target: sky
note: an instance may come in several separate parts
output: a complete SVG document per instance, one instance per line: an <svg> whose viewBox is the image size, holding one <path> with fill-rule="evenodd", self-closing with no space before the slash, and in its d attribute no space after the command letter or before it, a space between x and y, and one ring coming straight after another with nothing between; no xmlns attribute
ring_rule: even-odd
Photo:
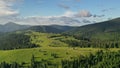
<svg viewBox="0 0 120 68"><path fill-rule="evenodd" d="M120 0L0 0L0 24L4 24L10 22L14 22L19 24L34 25L63 25L76 26L80 26L88 24L91 24L108 20L119 17L120 15L120 4Z"/></svg>

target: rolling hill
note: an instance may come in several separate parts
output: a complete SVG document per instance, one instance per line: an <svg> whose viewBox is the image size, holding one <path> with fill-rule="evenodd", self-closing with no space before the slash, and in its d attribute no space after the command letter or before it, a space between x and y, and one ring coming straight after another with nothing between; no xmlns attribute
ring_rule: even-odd
<svg viewBox="0 0 120 68"><path fill-rule="evenodd" d="M86 67L87 68L91 67L92 68L96 68L98 67L103 68L106 63L106 68L109 66L117 68L120 66L118 65L120 61L119 59L120 51L120 44L119 40L120 34L119 32L120 28L120 23L119 25L120 18L116 19L104 22L88 25L76 28L72 27L64 26L53 25L49 26L33 26L26 29L15 31L14 32L2 33L0 35L0 55L1 53L0 60L0 68L6 68L6 65L11 68L36 68L61 68L78 68L78 67L82 68ZM8 25L13 24L11 25L16 25L13 23L9 23ZM63 31L67 31L67 32L60 34L61 32L65 32Z"/></svg>
<svg viewBox="0 0 120 68"><path fill-rule="evenodd" d="M69 44L65 42L67 41L72 41L70 40L79 41L73 37L69 36L69 37L64 36L60 34L49 33L45 33L30 31L15 31L17 32L6 33L2 33L0 36L0 50L10 50L17 49L28 48L43 47L68 47L69 45Z"/></svg>
<svg viewBox="0 0 120 68"><path fill-rule="evenodd" d="M33 26L25 30L30 30L38 32L51 33L61 33L72 29L76 27L66 26L54 25L50 25L48 26Z"/></svg>
<svg viewBox="0 0 120 68"><path fill-rule="evenodd" d="M36 45L31 43L30 40L30 36L25 35L24 33L19 33L14 32L10 33L2 33L0 36L0 50L9 50L16 49L27 48L31 48L38 47Z"/></svg>
<svg viewBox="0 0 120 68"><path fill-rule="evenodd" d="M108 48L108 47L112 48L117 47L118 49L120 42L119 43L120 37L120 18L119 18L99 23L87 25L86 26L78 27L74 28L76 27L62 26L55 25L45 26L32 26L26 29L21 30L23 31L19 31L8 33L4 33L0 35L0 49L15 49L22 48L45 47L64 47L69 46L76 47L93 47ZM9 23L5 25L7 26L8 24L9 26L18 25L13 23ZM64 32L65 33L61 34L53 34L56 33L61 33L63 32ZM66 32L63 31L67 31L68 32ZM71 29L73 30L70 30ZM72 36L69 36L70 35Z"/></svg>
<svg viewBox="0 0 120 68"><path fill-rule="evenodd" d="M113 39L119 40L120 38L120 18L116 18L116 19L111 20L98 23L87 25L72 29L72 30L66 32L66 34L68 34L76 36L80 39L83 37L85 38L94 39L109 40L115 40Z"/></svg>
<svg viewBox="0 0 120 68"><path fill-rule="evenodd" d="M17 24L12 22L10 22L3 25L0 25L0 33L8 32L21 31L25 31L30 30L39 32L50 33L61 33L72 29L76 27L67 26L53 25L44 26L40 25L36 26L24 25Z"/></svg>
<svg viewBox="0 0 120 68"><path fill-rule="evenodd" d="M31 27L28 25L21 25L11 22L7 23L3 25L0 25L0 31L1 33L6 32L11 32L19 30L21 30Z"/></svg>

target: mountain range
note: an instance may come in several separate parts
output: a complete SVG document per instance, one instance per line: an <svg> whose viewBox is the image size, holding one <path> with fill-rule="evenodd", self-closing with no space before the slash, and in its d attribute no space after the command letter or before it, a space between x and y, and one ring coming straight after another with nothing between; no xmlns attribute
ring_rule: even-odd
<svg viewBox="0 0 120 68"><path fill-rule="evenodd" d="M115 44L120 44L120 42L118 42L120 39L120 18L116 18L118 19L115 19L103 22L87 25L79 27L63 26L58 25L40 26L36 26L22 25L16 24L11 22L0 26L0 43L0 49L7 49L22 48L26 48L37 47L39 44L39 46L44 45L49 46L47 45L48 43L50 47L52 45L50 44L51 42L53 47L54 46L57 44L64 43L64 45L76 46L85 47L90 47L88 46L95 47L107 47L109 46L105 46L109 43L111 43L111 48L114 43L115 45L114 47L119 47ZM101 43L101 46L97 46L96 43L97 41L100 45ZM52 42L49 41L53 40L52 41ZM53 34L56 33L58 34ZM103 42L104 40L104 44ZM45 34L42 34L43 33ZM31 40L32 39L34 40Z"/></svg>
<svg viewBox="0 0 120 68"><path fill-rule="evenodd" d="M21 25L11 22L8 23L4 25L0 25L0 30L1 34L3 32L13 32L18 30L21 31L26 30L30 30L40 32L53 33L59 33L67 31L72 29L75 27L67 26L54 25L44 26L39 25L41 26L35 26L25 25Z"/></svg>
<svg viewBox="0 0 120 68"><path fill-rule="evenodd" d="M117 38L119 38L120 32L120 18L115 18L117 19L113 19L111 20L98 23L86 25L84 26L78 27L66 32L66 34L74 35L80 38L80 37L91 38L98 38L105 39L103 38L107 39L112 38L110 37L115 38L117 35Z"/></svg>
<svg viewBox="0 0 120 68"><path fill-rule="evenodd" d="M85 26L77 27L68 26L54 25L43 26L41 25L35 26L25 25L21 25L11 22L8 23L4 25L0 25L0 32L10 32L20 30L31 30L40 32L44 32L48 33L46 32L51 33L59 33L66 32L67 34L67 32L71 34L74 33L75 34L79 33L80 34L95 33L100 33L115 32L120 32L120 18L116 18L116 19L111 20L98 23L86 25Z"/></svg>
<svg viewBox="0 0 120 68"><path fill-rule="evenodd" d="M13 32L14 31L21 30L31 27L28 25L19 25L15 23L11 22L8 23L3 25L0 25L0 32Z"/></svg>

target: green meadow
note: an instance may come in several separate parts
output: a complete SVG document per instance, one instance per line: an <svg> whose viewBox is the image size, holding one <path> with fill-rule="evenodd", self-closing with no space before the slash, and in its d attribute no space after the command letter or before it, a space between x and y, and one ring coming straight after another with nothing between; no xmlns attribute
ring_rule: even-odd
<svg viewBox="0 0 120 68"><path fill-rule="evenodd" d="M67 43L75 44L70 42L81 42L81 40L75 39L75 38L71 36L67 36L59 34L48 33L44 33L29 31L21 32L17 31L19 32L16 32L16 34L23 34L30 37L30 39L29 37L30 43L37 45L39 47L31 48L23 48L19 49L5 50L0 50L0 63L5 62L10 64L15 62L23 66L31 66L31 59L34 55L34 61L43 62L47 62L47 64L52 64L50 65L58 64L56 65L61 66L61 61L64 60L74 61L77 58L81 56L86 56L86 57L88 56L89 58L90 54L94 54L93 55L97 53L97 52L101 50L105 52L116 52L120 50L120 48L97 48L87 47L85 48L69 46L71 45ZM63 67L58 67L61 68Z"/></svg>
<svg viewBox="0 0 120 68"><path fill-rule="evenodd" d="M11 50L7 50L5 51L1 50L0 53L0 62L4 62L3 61L10 63L15 62L21 63L24 62L30 64L31 58L33 54L36 58L36 61L40 61L43 60L48 61L54 63L60 63L62 59L66 59L71 60L76 57L78 57L82 55L85 55L86 56L90 54L90 53L94 53L93 54L97 52L99 50L101 50L106 51L106 50L106 49L95 48L79 48L63 47L42 47L38 48L25 49ZM118 48L113 48L111 49L107 49L107 50L108 51L110 50L111 51L116 51L120 50L119 48L117 49ZM56 57L52 56L52 54L56 54Z"/></svg>

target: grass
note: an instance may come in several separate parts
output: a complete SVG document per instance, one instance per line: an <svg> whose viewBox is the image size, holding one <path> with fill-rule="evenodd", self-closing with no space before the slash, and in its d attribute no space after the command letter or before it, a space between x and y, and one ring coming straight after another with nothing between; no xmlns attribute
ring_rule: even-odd
<svg viewBox="0 0 120 68"><path fill-rule="evenodd" d="M36 60L36 61L40 61L42 60L50 62L54 64L55 63L61 64L60 63L63 58L64 59L72 60L73 58L83 55L85 56L91 54L89 53L94 53L98 51L98 50L102 50L106 51L106 49L105 49L95 48L81 48L77 47L73 48L72 47L68 47L68 44L65 43L60 41L60 39L65 40L74 40L78 41L75 38L71 37L60 36L59 34L55 34L49 33L50 34L45 33L33 32L29 33L25 33L25 34L30 36L32 38L30 39L32 43L36 44L41 47L35 48L28 48L24 49L8 50L1 50L0 53L0 63L4 61L8 63L16 62L19 63L25 62L28 66L30 64L32 55L34 55ZM118 47L118 49L116 48L111 48L113 49L108 49L107 50L113 51L117 51L120 50ZM53 37L54 36L56 37Z"/></svg>
<svg viewBox="0 0 120 68"><path fill-rule="evenodd" d="M37 61L43 60L50 61L53 63L61 63L59 62L63 59L69 59L69 60L73 58L77 57L81 55L88 55L88 54L97 52L97 51L102 49L97 48L77 48L63 47L41 47L39 48L25 49L12 50L2 51L1 49L0 54L0 62L1 62L5 61L9 63L15 62L22 63L20 62L30 63L30 61L33 54L35 56ZM114 48L109 50L114 51L120 50L120 49L119 49ZM52 56L51 54L55 54L58 56L56 57ZM103 48L102 50L104 50Z"/></svg>
<svg viewBox="0 0 120 68"><path fill-rule="evenodd" d="M101 40L110 40L119 39L119 35L114 33L104 33L100 34L100 33L95 35L92 37L97 39L98 38Z"/></svg>
<svg viewBox="0 0 120 68"><path fill-rule="evenodd" d="M65 47L69 45L58 40L51 38L49 37L54 36L59 36L59 34L55 34L49 33L50 34L46 33L33 32L25 35L29 35L31 38L31 42L34 44L36 44L41 47L48 47L52 46L57 47ZM62 39L62 36L61 37Z"/></svg>

